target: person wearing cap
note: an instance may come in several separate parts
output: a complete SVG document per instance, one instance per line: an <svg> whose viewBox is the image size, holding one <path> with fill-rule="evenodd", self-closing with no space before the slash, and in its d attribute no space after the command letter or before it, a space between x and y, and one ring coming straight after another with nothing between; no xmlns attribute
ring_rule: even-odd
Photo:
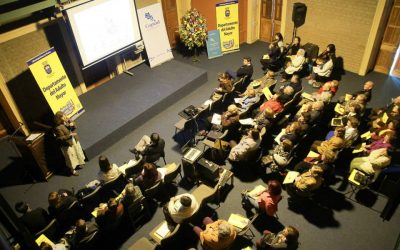
<svg viewBox="0 0 400 250"><path fill-rule="evenodd" d="M232 225L230 225L227 221L220 219L214 222L210 217L206 217L203 219L203 223L206 227L204 231L200 227L196 226L193 228L194 232L198 235L203 249L225 249L229 248L234 241L236 237L236 232Z"/></svg>
<svg viewBox="0 0 400 250"><path fill-rule="evenodd" d="M187 193L171 197L170 201L163 207L163 211L166 220L170 226L181 223L186 219L189 218L198 211L199 205L195 197L192 194Z"/></svg>

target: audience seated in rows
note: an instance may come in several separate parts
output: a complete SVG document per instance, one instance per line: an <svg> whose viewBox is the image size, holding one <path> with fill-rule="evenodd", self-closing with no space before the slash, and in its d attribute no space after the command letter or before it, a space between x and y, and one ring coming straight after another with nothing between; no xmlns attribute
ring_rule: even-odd
<svg viewBox="0 0 400 250"><path fill-rule="evenodd" d="M256 241L256 245L258 249L279 250L277 249L286 250L290 250L297 249L299 242L298 244L299 233L297 229L292 226L287 226L281 231L276 234L271 232L267 230L264 231L261 239Z"/></svg>
<svg viewBox="0 0 400 250"><path fill-rule="evenodd" d="M221 219L214 221L209 217L205 217L203 220L203 225L205 225L205 229L203 231L199 226L195 226L193 229L198 236L203 249L215 250L222 249L229 249L236 237L236 232L232 225L226 221Z"/></svg>
<svg viewBox="0 0 400 250"><path fill-rule="evenodd" d="M271 216L275 215L278 209L278 204L282 198L281 193L282 191L280 182L276 180L272 180L268 182L268 188L263 190L256 188L251 191L246 190L241 194L243 195L242 204L246 207L244 208L252 207L256 208L257 212L265 213L266 215Z"/></svg>

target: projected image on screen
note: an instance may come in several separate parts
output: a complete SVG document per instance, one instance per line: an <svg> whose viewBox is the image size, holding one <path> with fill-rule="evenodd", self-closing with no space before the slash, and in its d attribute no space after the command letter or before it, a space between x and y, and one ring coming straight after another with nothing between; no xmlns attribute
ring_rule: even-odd
<svg viewBox="0 0 400 250"><path fill-rule="evenodd" d="M132 0L96 0L79 5L66 10L71 27L82 61L83 66L87 66L116 53L121 50L141 40L134 1Z"/></svg>

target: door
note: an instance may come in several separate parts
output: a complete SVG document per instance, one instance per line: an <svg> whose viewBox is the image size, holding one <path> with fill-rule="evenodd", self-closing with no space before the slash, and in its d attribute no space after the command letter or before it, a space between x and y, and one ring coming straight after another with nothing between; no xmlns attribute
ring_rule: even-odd
<svg viewBox="0 0 400 250"><path fill-rule="evenodd" d="M400 39L400 0L396 0L393 5L383 38L375 66L374 71L381 72L389 75L392 64L395 63L394 70L393 68L392 75L400 78L400 60L398 57L396 62L394 62L395 56L397 51L399 47Z"/></svg>
<svg viewBox="0 0 400 250"><path fill-rule="evenodd" d="M275 33L280 32L281 19L282 13L282 0L261 0L260 31L260 40L267 42L271 42Z"/></svg>
<svg viewBox="0 0 400 250"><path fill-rule="evenodd" d="M240 44L246 42L247 38L247 10L248 0L239 0L239 23L239 40Z"/></svg>
<svg viewBox="0 0 400 250"><path fill-rule="evenodd" d="M163 16L164 14L165 23L168 36L171 48L175 47L176 43L176 37L178 36L179 24L178 20L177 9L176 0L162 0Z"/></svg>

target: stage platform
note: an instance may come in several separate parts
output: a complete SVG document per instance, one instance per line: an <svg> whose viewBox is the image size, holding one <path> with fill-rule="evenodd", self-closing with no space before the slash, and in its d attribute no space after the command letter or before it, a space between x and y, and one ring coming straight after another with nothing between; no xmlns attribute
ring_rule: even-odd
<svg viewBox="0 0 400 250"><path fill-rule="evenodd" d="M147 64L142 64L129 71L135 75L122 74L89 92L79 97L86 112L81 115L76 121L81 144L90 159L103 151L122 138L133 130L141 125L148 119L154 116L173 103L207 81L207 71L175 60L172 60L152 69Z"/></svg>

